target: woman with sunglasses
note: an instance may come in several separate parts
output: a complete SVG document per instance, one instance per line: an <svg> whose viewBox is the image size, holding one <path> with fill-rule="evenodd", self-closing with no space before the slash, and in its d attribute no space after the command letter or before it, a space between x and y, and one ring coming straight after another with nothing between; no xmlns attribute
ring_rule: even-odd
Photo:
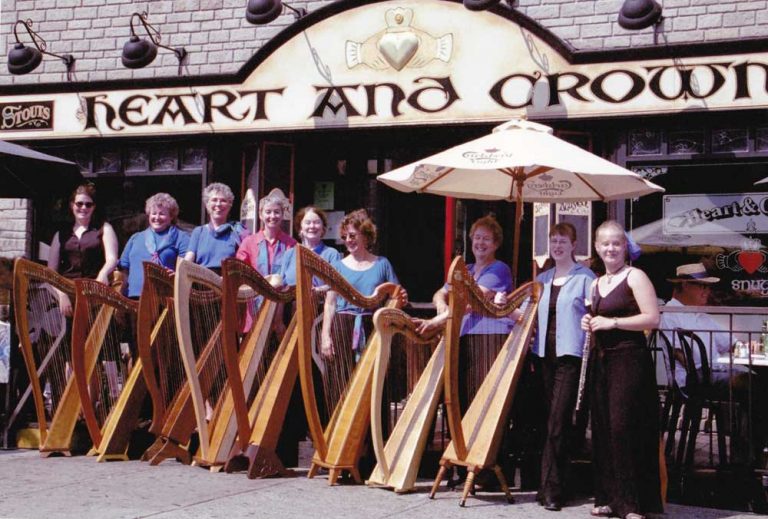
<svg viewBox="0 0 768 519"><path fill-rule="evenodd" d="M81 278L91 278L105 284L109 283L109 276L118 263L118 240L113 227L98 216L96 201L96 189L94 184L87 183L78 186L73 192L69 200L70 210L74 221L66 224L55 233L48 253L48 267L70 279ZM69 317L72 313L72 304L63 292L58 295L61 311Z"/></svg>

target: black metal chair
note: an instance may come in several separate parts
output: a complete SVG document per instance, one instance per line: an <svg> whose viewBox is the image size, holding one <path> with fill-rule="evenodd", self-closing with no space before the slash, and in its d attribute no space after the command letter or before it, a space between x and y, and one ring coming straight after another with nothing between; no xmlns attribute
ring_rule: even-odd
<svg viewBox="0 0 768 519"><path fill-rule="evenodd" d="M687 395L683 389L679 387L675 377L676 365L679 361L685 362L680 350L675 349L664 331L656 330L651 336L652 343L651 347L662 352L667 381L666 393L661 412L661 433L667 435L665 445L665 454L668 459L672 458L676 441L677 427L681 411L687 400ZM685 438L680 438L680 442L684 442Z"/></svg>
<svg viewBox="0 0 768 519"><path fill-rule="evenodd" d="M686 386L683 390L687 396L681 431L681 439L678 446L676 463L684 469L683 473L693 466L696 439L699 432L703 409L707 408L715 420L717 431L718 455L718 464L722 466L727 464L726 431L730 430L726 410L729 404L728 400L719 395L713 386L707 348L701 338L692 331L677 329L676 333L681 345L686 364ZM694 352L698 352L701 365L697 370Z"/></svg>

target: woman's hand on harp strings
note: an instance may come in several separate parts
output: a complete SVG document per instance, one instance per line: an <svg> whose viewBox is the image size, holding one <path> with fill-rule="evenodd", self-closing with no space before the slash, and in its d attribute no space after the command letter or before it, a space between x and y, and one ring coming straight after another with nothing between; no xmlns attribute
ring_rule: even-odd
<svg viewBox="0 0 768 519"><path fill-rule="evenodd" d="M493 303L497 305L502 306L508 304L510 295L503 291L499 292L496 292L493 298ZM516 308L507 316L516 322L520 322L523 316L523 314L519 308Z"/></svg>

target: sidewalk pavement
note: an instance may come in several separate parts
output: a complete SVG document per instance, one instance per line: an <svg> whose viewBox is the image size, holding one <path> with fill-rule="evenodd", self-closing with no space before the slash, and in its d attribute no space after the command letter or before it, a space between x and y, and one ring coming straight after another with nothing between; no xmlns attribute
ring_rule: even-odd
<svg viewBox="0 0 768 519"><path fill-rule="evenodd" d="M544 511L535 501L533 492L515 493L516 504L508 504L501 493L480 494L470 498L464 508L458 507L460 493L442 488L433 501L427 498L431 481L420 481L417 492L399 495L385 489L372 489L362 485L342 485L329 487L325 475L308 480L304 474L294 478L250 480L243 474L212 473L201 468L184 466L172 460L155 467L139 461L98 463L91 457L53 458L41 459L37 451L0 451L0 519L98 519L137 518L180 519L184 518L267 519L315 518L326 517L336 519L357 518L469 519L510 518L587 519L592 503L585 500L571 504L558 513ZM665 516L671 518L720 519L752 516L746 513L672 505L668 505Z"/></svg>

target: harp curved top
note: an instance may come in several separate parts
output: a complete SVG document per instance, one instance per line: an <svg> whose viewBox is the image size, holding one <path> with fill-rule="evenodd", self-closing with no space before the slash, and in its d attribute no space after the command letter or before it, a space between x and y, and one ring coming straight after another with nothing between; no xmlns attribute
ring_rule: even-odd
<svg viewBox="0 0 768 519"><path fill-rule="evenodd" d="M275 313L277 304L287 304L295 298L295 287L275 287L253 267L244 261L234 258L229 258L222 261L223 288L222 293L222 344L228 383L232 399L238 430L239 447L244 450L247 446L252 428L248 415L247 392L246 386L252 386L254 376L252 372L259 363ZM246 305L241 304L260 296L265 298L253 317L252 325L239 340L242 330L240 318L247 310ZM246 366L240 366L240 358L246 354L255 359Z"/></svg>
<svg viewBox="0 0 768 519"><path fill-rule="evenodd" d="M444 376L445 376L445 400L446 416L456 457L463 460L467 454L467 445L462 427L462 419L459 403L458 373L459 367L459 343L461 324L468 304L474 311L495 317L505 317L528 300L536 303L540 297L541 285L535 282L526 283L509 294L506 305L497 305L485 297L474 278L469 272L462 257L456 257L452 263L448 277L451 282L451 288L448 299L449 313L445 328L446 356ZM520 318L525 319L526 335L529 334L535 312L529 311ZM518 321L515 328L524 324ZM514 328L510 337L516 333Z"/></svg>
<svg viewBox="0 0 768 519"><path fill-rule="evenodd" d="M324 460L328 452L328 443L319 414L312 373L312 350L311 339L313 323L313 310L315 303L312 291L314 278L319 278L332 290L351 303L358 307L371 310L378 307L389 298L395 305L402 305L403 301L399 296L402 287L391 283L384 283L378 286L372 296L365 296L358 291L339 273L328 263L306 247L296 246L297 286L297 309L300 347L299 360L299 372L309 428L314 446L319 457Z"/></svg>
<svg viewBox="0 0 768 519"><path fill-rule="evenodd" d="M76 301L74 313L72 336L72 363L75 381L80 397L83 415L92 440L96 449L100 445L102 436L101 430L92 401L89 397L89 381L105 336L112 320L115 311L121 311L127 314L135 314L138 309L138 302L127 298L112 288L92 279L76 279L75 284ZM90 327L90 308L101 308Z"/></svg>
<svg viewBox="0 0 768 519"><path fill-rule="evenodd" d="M168 366L156 366L155 358L161 357L153 353L153 348L160 347L155 342L161 329L174 320L172 304L174 276L173 272L153 262L143 262L144 282L139 300L137 326L137 349L144 368L143 372L145 380L152 402L152 422L149 431L159 436L166 411L166 403L163 398L156 372L160 369L168 369ZM177 348L175 340L167 346ZM174 326L172 332L175 338L176 331Z"/></svg>
<svg viewBox="0 0 768 519"><path fill-rule="evenodd" d="M204 458L208 457L210 437L209 425L206 420L206 404L197 368L197 360L194 352L189 310L191 301L201 304L215 304L221 301L222 279L219 275L207 268L190 261L179 258L177 263L174 284L174 297L177 332L185 371L190 389L200 441L200 449ZM195 282L207 288L203 290L193 289ZM221 330L214 331L213 342L217 341L215 337Z"/></svg>
<svg viewBox="0 0 768 519"><path fill-rule="evenodd" d="M354 305L367 310L372 310L379 307L388 299L394 297L400 287L393 283L384 283L378 286L372 295L368 296L362 294L358 291L335 269L326 261L306 247L297 244L296 251L297 277L297 287L299 287L299 275L309 276L309 282L306 286L308 290L313 286L311 280L314 276L319 278L340 296Z"/></svg>
<svg viewBox="0 0 768 519"><path fill-rule="evenodd" d="M40 443L41 447L45 446L48 430L46 412L38 370L42 370L44 366L38 366L36 361L29 313L31 305L30 298L30 285L36 283L44 283L55 289L65 293L73 302L75 297L75 285L73 280L66 278L50 268L24 258L17 258L14 263L13 288L15 322L18 332L21 349L28 375L40 431Z"/></svg>
<svg viewBox="0 0 768 519"><path fill-rule="evenodd" d="M75 291L74 281L63 276L57 272L47 267L30 260L23 258L16 258L14 265L14 294L21 294L22 290L21 283L27 283L31 281L45 282L68 295L70 297L74 297Z"/></svg>
<svg viewBox="0 0 768 519"><path fill-rule="evenodd" d="M374 367L373 384L371 396L371 428L372 442L378 463L378 467L382 472L385 480L390 477L390 460L386 458L385 450L382 418L381 413L384 383L389 362L392 338L396 334L402 334L407 338L409 345L437 344L443 332L442 328L433 328L424 333L419 333L416 325L408 314L399 309L384 307L375 312L373 319L375 330L380 334L380 344Z"/></svg>
<svg viewBox="0 0 768 519"><path fill-rule="evenodd" d="M236 279L242 280L238 287L230 287L230 290L234 288L241 290L237 298L244 300L259 295L276 302L281 303L287 303L291 301L295 298L295 287L277 287L272 284L270 279L266 278L250 265L242 260L235 258L227 258L222 261L222 276L225 280L228 278L233 280Z"/></svg>

